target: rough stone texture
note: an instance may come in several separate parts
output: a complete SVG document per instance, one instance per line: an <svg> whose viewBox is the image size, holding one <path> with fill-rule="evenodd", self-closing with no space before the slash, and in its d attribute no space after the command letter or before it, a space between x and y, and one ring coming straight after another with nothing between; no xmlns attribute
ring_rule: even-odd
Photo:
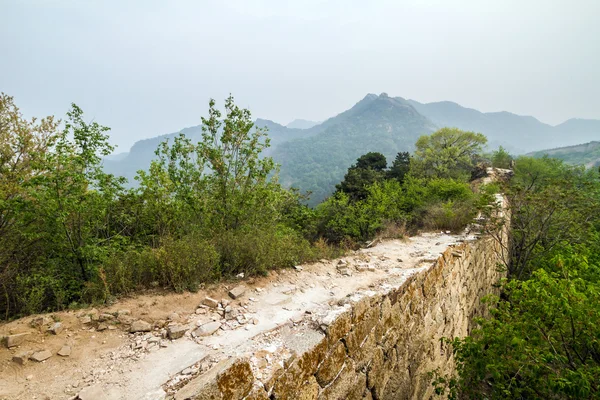
<svg viewBox="0 0 600 400"><path fill-rule="evenodd" d="M346 359L346 350L344 344L339 341L334 348L330 352L320 366L316 374L316 379L322 387L326 387L338 374L343 366Z"/></svg>
<svg viewBox="0 0 600 400"><path fill-rule="evenodd" d="M180 391L175 395L174 400L240 400L249 395L253 387L254 377L250 366L247 360L243 359L231 359L221 361L205 374L194 379ZM260 392L253 390L253 398L261 399L265 397L259 397Z"/></svg>
<svg viewBox="0 0 600 400"><path fill-rule="evenodd" d="M376 292L358 293L350 298L351 303L340 306L324 318L320 326L326 335L313 346L303 350L284 364L284 368L261 380L265 386L253 389L248 399L368 399L426 399L435 397L428 372L438 369L442 374L454 373L455 365L451 349L440 341L441 337L464 337L469 333L474 315L485 315L487 311L481 300L485 295L499 292L496 284L505 274L498 269L507 236L503 230L503 244L488 236L448 247L445 252L425 269L412 275L400 285ZM237 360L219 368L219 372L203 374L183 389L188 397L176 395L176 399L237 399L251 392L253 376L247 361Z"/></svg>
<svg viewBox="0 0 600 400"><path fill-rule="evenodd" d="M133 333L140 332L147 332L151 331L152 327L153 326L149 323L145 321L141 320L137 320L132 323L129 332Z"/></svg>
<svg viewBox="0 0 600 400"><path fill-rule="evenodd" d="M34 353L30 356L30 359L37 362L41 362L51 357L52 353L48 350L41 350L43 351L38 351Z"/></svg>
<svg viewBox="0 0 600 400"><path fill-rule="evenodd" d="M213 321L205 324L199 327L193 332L195 336L200 337L209 336L216 332L221 326L221 323L217 321Z"/></svg>
<svg viewBox="0 0 600 400"><path fill-rule="evenodd" d="M183 337L187 330L188 329L184 326L178 325L169 325L167 328L167 334L170 340L175 340L180 338Z"/></svg>
<svg viewBox="0 0 600 400"><path fill-rule="evenodd" d="M65 345L61 347L61 349L56 354L62 357L67 357L71 355L71 351L72 351L71 347L67 345Z"/></svg>
<svg viewBox="0 0 600 400"><path fill-rule="evenodd" d="M247 289L245 286L241 285L235 287L228 292L228 295L233 299L237 299L242 296L243 296Z"/></svg>
<svg viewBox="0 0 600 400"><path fill-rule="evenodd" d="M202 303L202 304L211 308L216 308L219 306L219 302L218 301L214 299L209 297L205 297L205 298Z"/></svg>
<svg viewBox="0 0 600 400"><path fill-rule="evenodd" d="M29 358L32 354L32 352L30 351L24 351L13 355L12 360L14 362L20 365L22 365L26 364Z"/></svg>
<svg viewBox="0 0 600 400"><path fill-rule="evenodd" d="M63 330L64 328L61 322L55 322L49 329L49 330L52 334L56 335L60 334Z"/></svg>
<svg viewBox="0 0 600 400"><path fill-rule="evenodd" d="M25 338L31 333L20 333L18 334L10 335L4 338L4 342L7 348L15 347L21 345L25 340Z"/></svg>

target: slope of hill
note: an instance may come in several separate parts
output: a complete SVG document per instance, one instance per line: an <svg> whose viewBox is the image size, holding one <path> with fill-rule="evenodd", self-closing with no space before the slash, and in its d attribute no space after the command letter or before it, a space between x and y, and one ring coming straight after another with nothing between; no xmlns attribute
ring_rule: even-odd
<svg viewBox="0 0 600 400"><path fill-rule="evenodd" d="M302 119L296 119L286 125L287 128L298 129L308 129L320 124L320 122L311 121Z"/></svg>
<svg viewBox="0 0 600 400"><path fill-rule="evenodd" d="M135 143L128 153L122 153L110 156L104 158L103 163L106 172L127 177L130 186L134 186L135 182L134 178L138 170L144 169L148 169L152 160L156 158L155 152L161 142L167 140L172 141L181 132L194 142L200 141L202 137L202 125L189 127L177 132L142 140ZM266 156L270 156L274 148L285 141L309 135L311 133L301 129L291 129L269 120L257 119L255 125L262 128L265 127L269 130L269 136L271 140L271 148L267 149L265 153Z"/></svg>
<svg viewBox="0 0 600 400"><path fill-rule="evenodd" d="M274 160L281 163L281 183L287 186L294 186L312 192L311 204L318 203L331 193L336 183L340 182L349 166L353 164L359 156L370 151L382 152L390 163L399 151L411 151L418 137L432 132L437 128L432 122L420 114L412 106L387 96L384 92L381 96L369 95L348 110L312 129L321 131L317 135L283 143L273 151Z"/></svg>
<svg viewBox="0 0 600 400"><path fill-rule="evenodd" d="M593 167L600 166L600 141L593 141L584 144L551 149L534 152L527 154L536 157L542 157L545 155L562 160L569 164L576 165L584 165L587 167Z"/></svg>
<svg viewBox="0 0 600 400"><path fill-rule="evenodd" d="M423 104L413 100L405 100L422 114L429 118L438 126L449 126L471 131L484 133L488 138L493 148L495 143L518 153L539 148L540 138L550 134L552 126L543 123L532 117L526 116L521 116L507 112L483 113L473 109L463 107L458 104L446 101Z"/></svg>
<svg viewBox="0 0 600 400"><path fill-rule="evenodd" d="M533 151L540 148L540 143L548 147L561 147L589 141L600 138L600 121L594 120L571 119L557 126L553 126L543 123L531 116L522 116L507 112L495 112L483 113L473 109L463 107L455 103L446 101L423 104L413 100L398 99L413 106L418 111L439 126L451 126L466 130L484 133L490 141L490 147L495 147L499 144L516 153Z"/></svg>

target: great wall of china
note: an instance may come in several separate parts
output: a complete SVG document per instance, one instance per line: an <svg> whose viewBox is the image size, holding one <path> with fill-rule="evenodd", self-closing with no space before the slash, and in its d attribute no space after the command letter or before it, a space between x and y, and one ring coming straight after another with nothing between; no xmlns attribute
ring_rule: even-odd
<svg viewBox="0 0 600 400"><path fill-rule="evenodd" d="M0 399L190 399L422 399L434 396L428 373L434 370L449 374L454 368L453 352L440 339L467 336L474 316L485 313L481 300L485 295L498 292L496 284L503 276L500 265L508 234L503 230L499 240L483 234L428 233L402 240L388 240L336 260L327 260L273 273L268 277L217 285L193 294L162 296L145 296L123 301L105 309L54 313L54 320L45 320L43 315L25 318L0 327L0 334L11 347L0 350Z"/></svg>

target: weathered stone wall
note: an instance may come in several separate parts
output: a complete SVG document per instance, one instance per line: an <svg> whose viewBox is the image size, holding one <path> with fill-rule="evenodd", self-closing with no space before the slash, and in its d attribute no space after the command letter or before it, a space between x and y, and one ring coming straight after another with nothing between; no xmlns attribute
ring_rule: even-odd
<svg viewBox="0 0 600 400"><path fill-rule="evenodd" d="M176 399L422 399L434 396L428 373L436 368L443 373L453 372L454 362L450 349L440 341L442 337L462 337L468 335L473 317L484 313L481 302L483 296L497 292L496 284L504 274L499 269L502 246L491 238L483 236L477 240L466 242L450 247L427 269L412 276L399 287L390 288L385 292L368 292L354 298L327 321L323 321L323 331L310 349L288 360L282 368L267 380L257 384L247 358L232 359L222 364L208 374L201 376L176 395Z"/></svg>

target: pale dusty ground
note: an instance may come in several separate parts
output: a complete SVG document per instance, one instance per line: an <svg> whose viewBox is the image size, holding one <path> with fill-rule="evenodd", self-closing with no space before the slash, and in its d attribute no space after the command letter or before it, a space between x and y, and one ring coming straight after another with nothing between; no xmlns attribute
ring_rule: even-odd
<svg viewBox="0 0 600 400"><path fill-rule="evenodd" d="M166 347L150 346L146 349L142 347L153 340L152 334L130 334L118 329L99 332L89 329L80 322L81 311L60 312L52 314L65 325L66 329L58 335L45 334L28 326L33 317L29 317L0 326L0 336L12 333L33 332L26 343L17 349L0 348L0 399L70 399L82 391L81 397L87 399L99 396L106 399L162 399L165 395L163 388L169 390L194 375L204 371L220 360L252 350L264 350L265 359L255 360L259 370L275 362L287 335L296 327L307 326L318 327L318 318L326 314L331 307L360 289L382 289L387 285L398 284L414 273L428 267L435 258L451 244L468 238L459 235L439 234L424 234L405 240L388 240L369 249L363 249L343 258L348 264L348 271L338 270L338 260L320 262L302 266L302 272L291 269L272 272L268 277L217 285L195 293L159 295L144 295L121 300L115 305L98 310L100 313L128 309L132 317L150 322L167 319L170 314L177 313L176 322L194 328L198 325L215 319L224 323L223 328L210 337L193 339L189 332L181 339L166 343ZM240 314L241 324L234 319L227 321L210 310L204 314L196 314L196 310L207 295L218 300L227 299L234 310ZM14 353L25 350L48 349L55 355L41 363L31 361L22 367L11 360ZM226 291L241 283L248 286L247 293L239 300L229 300ZM55 354L63 344L70 344L73 350L70 357L62 358ZM92 389L102 394L91 395Z"/></svg>

